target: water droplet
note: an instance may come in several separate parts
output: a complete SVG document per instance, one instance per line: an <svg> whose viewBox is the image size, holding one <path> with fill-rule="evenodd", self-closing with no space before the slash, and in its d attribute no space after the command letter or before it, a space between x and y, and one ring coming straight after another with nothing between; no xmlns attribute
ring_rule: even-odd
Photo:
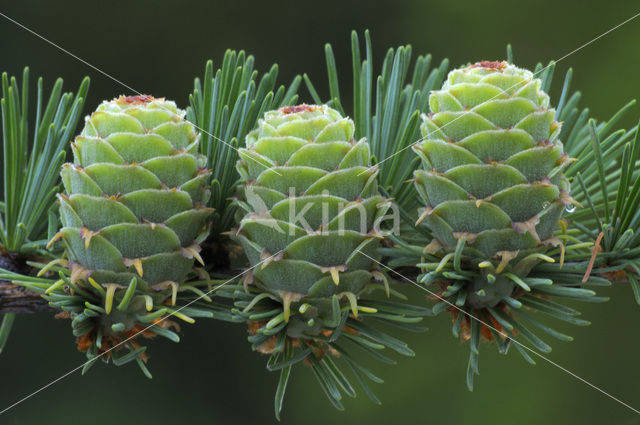
<svg viewBox="0 0 640 425"><path fill-rule="evenodd" d="M576 206L573 204L568 204L570 205L566 206L565 211L568 213L572 213L576 210Z"/></svg>
<svg viewBox="0 0 640 425"><path fill-rule="evenodd" d="M543 210L544 209L547 209L550 205L550 203L548 202L544 202L542 205Z"/></svg>

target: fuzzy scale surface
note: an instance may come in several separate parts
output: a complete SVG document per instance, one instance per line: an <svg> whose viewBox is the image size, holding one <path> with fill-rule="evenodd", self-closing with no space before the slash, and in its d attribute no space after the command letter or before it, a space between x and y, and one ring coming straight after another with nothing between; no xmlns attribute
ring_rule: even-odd
<svg viewBox="0 0 640 425"><path fill-rule="evenodd" d="M377 220L382 218L391 204L378 193L376 181L377 170L370 168L370 150L365 140L354 141L354 122L326 106L299 105L268 112L259 122L259 127L247 136L245 148L241 149L237 168L244 182L242 206L245 215L240 219L235 237L243 247L253 269L251 278L256 285L283 302L286 320L292 315L288 328L289 336L318 333L324 316L331 308L332 297L337 294L343 302L348 302L342 296L349 293L357 297L376 276L376 263L366 256L378 258L377 250L381 238L375 229ZM310 306L291 313L290 306L299 304Z"/></svg>
<svg viewBox="0 0 640 425"><path fill-rule="evenodd" d="M441 90L432 92L429 100L432 113L424 116L421 130L425 141L413 148L422 160L422 167L415 171L415 187L425 206L418 221L430 230L435 239L425 248L426 253L453 253L462 248L464 267L474 274L469 283L464 285L465 291L455 295L459 303L464 298L464 306L472 308L492 307L517 293L514 279L505 277L507 272L525 277L535 261L518 261L534 252L542 253L562 243L553 234L565 209L573 200L569 193L569 183L563 171L571 161L563 151L563 144L558 138L561 126L555 119L555 110L549 106L549 97L541 88L541 81L529 71L504 62L489 62L485 61L451 71Z"/></svg>
<svg viewBox="0 0 640 425"><path fill-rule="evenodd" d="M422 160L423 167L415 172L415 186L426 207L421 218L445 251L453 251L461 238L465 236L468 249L479 259L489 259L507 252L520 252L539 248L551 237L567 203L571 202L563 169L570 163L558 138L560 123L554 120L555 110L549 107L549 97L541 88L541 81L528 71L503 62L481 62L450 72L441 90L435 91L430 96L431 113L425 117L421 129L425 141L413 148Z"/></svg>
<svg viewBox="0 0 640 425"><path fill-rule="evenodd" d="M172 102L147 96L122 97L109 101L105 101L91 115L86 117L84 129L72 144L74 162L64 164L61 174L66 194L59 194L62 228L59 234L65 243L69 258L84 277L89 276L99 283L112 283L127 285L133 277L137 277L139 288L164 282L182 282L192 268L199 249L197 241L203 238L207 230L206 221L212 211L204 206L210 193L206 185L210 174L204 167L204 159L198 152L199 137L193 125L184 119L185 113Z"/></svg>

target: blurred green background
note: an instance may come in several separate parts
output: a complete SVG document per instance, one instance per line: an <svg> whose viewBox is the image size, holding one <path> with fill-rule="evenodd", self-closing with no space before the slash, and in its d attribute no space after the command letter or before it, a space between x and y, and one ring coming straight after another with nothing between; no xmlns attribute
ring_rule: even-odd
<svg viewBox="0 0 640 425"><path fill-rule="evenodd" d="M566 0L527 2L489 0L479 1L269 1L101 1L1 0L1 11L139 91L176 100L180 106L186 106L194 77L202 73L206 59L220 60L226 48L244 49L256 56L258 68L265 71L274 61L280 63L280 81L288 83L297 73L307 72L326 94L323 43L333 43L346 94L350 78L350 30L372 30L374 54L379 62L388 47L411 43L416 54L432 53L436 62L448 56L454 66L470 61L503 58L506 43L513 43L516 64L532 68L537 61L556 60L640 11L637 2L570 1ZM514 352L502 357L488 344L481 348L480 371L473 394L464 385L468 349L450 335L450 317L427 318L428 333L401 335L418 354L415 358L402 358L396 367L372 364L386 383L374 387L384 405L374 406L364 395L345 402L347 412L337 412L327 403L310 370L297 369L292 377L285 400L282 424L350 423L385 424L640 424L638 415L540 358L536 367L529 366ZM201 320L197 326L184 326L180 345L158 340L150 345L152 380L145 379L134 364L120 369L99 364L85 377L75 372L1 416L0 424L152 424L157 423L262 424L275 423L272 405L277 376L264 371L265 358L250 351L243 327ZM593 324L585 328L559 325L559 329L576 337L573 343L554 342L549 359L640 410L640 311L626 285L601 290L599 294L613 297L607 304L576 305ZM76 351L68 322L43 315L19 317L7 349L0 358L0 410L81 364L85 357ZM571 66L575 71L573 87L584 91L583 106L589 106L596 117L604 117L640 93L639 65L640 17L560 62L557 76ZM30 64L33 76L44 75L47 88L61 75L68 89L76 89L83 75L92 76L87 112L104 99L127 93L126 89L0 16L0 69L15 75ZM416 303L424 301L424 293L407 287ZM623 124L632 126L639 115L637 106ZM551 95L556 102L561 85L557 80Z"/></svg>

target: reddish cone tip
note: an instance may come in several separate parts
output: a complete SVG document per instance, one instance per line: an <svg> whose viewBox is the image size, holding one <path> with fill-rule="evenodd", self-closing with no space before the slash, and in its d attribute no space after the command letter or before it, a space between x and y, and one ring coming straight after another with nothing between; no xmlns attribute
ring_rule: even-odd
<svg viewBox="0 0 640 425"><path fill-rule="evenodd" d="M313 105L301 104L303 105L290 106L281 108L280 111L284 114L286 115L294 113L311 112L312 112L318 109L318 106Z"/></svg>
<svg viewBox="0 0 640 425"><path fill-rule="evenodd" d="M115 99L117 103L126 104L142 104L151 102L155 100L154 96L149 95L145 95L127 96L121 95L119 98Z"/></svg>
<svg viewBox="0 0 640 425"><path fill-rule="evenodd" d="M474 68L479 67L487 69L502 70L507 67L508 63L505 61L497 62L499 61L480 61L468 67L470 68Z"/></svg>

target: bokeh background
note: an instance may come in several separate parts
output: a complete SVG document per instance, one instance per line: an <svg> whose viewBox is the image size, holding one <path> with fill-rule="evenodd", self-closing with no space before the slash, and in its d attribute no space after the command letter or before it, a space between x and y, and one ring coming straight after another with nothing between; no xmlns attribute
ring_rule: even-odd
<svg viewBox="0 0 640 425"><path fill-rule="evenodd" d="M416 54L432 53L436 62L447 56L454 66L478 59L503 59L507 42L513 44L516 64L526 67L559 58L640 11L638 2L561 0L528 2L508 0L458 1L271 1L49 0L1 0L0 11L141 92L171 98L186 107L194 76L202 74L206 59L220 60L226 48L243 49L256 56L258 69L265 70L276 61L280 66L280 81L287 84L297 73L308 72L322 93L327 94L323 47L325 41L333 44L346 94L350 80L350 30L371 29L377 65L388 47L411 43ZM395 367L371 364L387 382L374 387L384 405L374 405L363 395L345 401L346 412L337 412L328 404L309 369L295 369L285 400L282 424L351 423L384 424L640 424L640 416L540 358L537 366L529 366L514 352L501 357L490 344L481 347L480 372L473 394L467 390L464 381L468 349L450 335L450 318L444 314L426 321L427 333L403 335L418 355L414 358L401 358ZM250 350L242 327L202 320L197 326L184 326L180 345L158 340L150 346L152 380L145 379L134 364L119 369L99 364L86 377L73 373L0 417L0 424L155 424L159 423L248 424L273 424L273 397L277 376L264 370L265 358ZM640 410L640 311L625 284L599 291L613 299L606 304L577 305L594 324L585 328L560 325L560 329L576 337L574 343L553 342L554 350L547 358ZM0 410L81 364L85 357L75 350L68 322L45 315L19 316L6 351L0 357ZM559 62L557 73L575 68L573 87L584 92L583 104L597 117L608 117L620 106L640 94L640 17ZM0 70L19 76L24 65L31 65L32 77L44 75L47 88L61 75L68 89L75 90L84 74L92 77L87 110L128 90L0 16ZM640 113L637 106L622 124L632 126ZM415 302L424 302L424 293L408 288ZM560 84L557 80L551 96L557 101Z"/></svg>

